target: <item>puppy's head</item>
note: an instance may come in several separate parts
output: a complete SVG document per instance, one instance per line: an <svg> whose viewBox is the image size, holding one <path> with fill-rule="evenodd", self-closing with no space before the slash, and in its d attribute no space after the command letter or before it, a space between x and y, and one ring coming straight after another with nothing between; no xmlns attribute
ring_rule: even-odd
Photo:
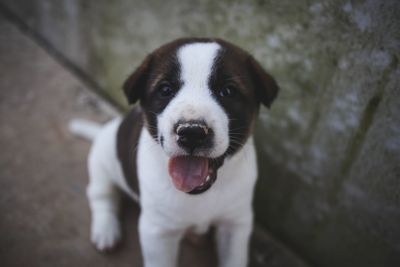
<svg viewBox="0 0 400 267"><path fill-rule="evenodd" d="M252 56L238 47L219 39L180 39L161 47L149 55L133 74L128 78L124 85L125 94L131 104L139 100L145 115L146 127L155 140L163 149L169 158L169 173L176 188L182 191L192 194L198 194L204 192L211 187L217 176L217 171L225 159L238 151L251 133L260 103L269 107L277 95L278 87L274 79L262 69Z"/></svg>

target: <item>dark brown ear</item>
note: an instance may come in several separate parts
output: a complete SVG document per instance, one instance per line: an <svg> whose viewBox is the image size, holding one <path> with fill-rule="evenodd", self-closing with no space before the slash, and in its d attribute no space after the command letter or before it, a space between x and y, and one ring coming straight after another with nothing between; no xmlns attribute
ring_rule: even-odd
<svg viewBox="0 0 400 267"><path fill-rule="evenodd" d="M279 91L279 87L276 82L274 78L268 74L254 58L250 56L249 59L249 68L252 80L255 88L255 92L256 96L260 102L269 108L276 97Z"/></svg>
<svg viewBox="0 0 400 267"><path fill-rule="evenodd" d="M128 100L129 104L133 104L142 97L145 87L149 77L150 71L151 60L152 56L148 55L138 68L130 75L124 83L123 85L123 89L126 96Z"/></svg>

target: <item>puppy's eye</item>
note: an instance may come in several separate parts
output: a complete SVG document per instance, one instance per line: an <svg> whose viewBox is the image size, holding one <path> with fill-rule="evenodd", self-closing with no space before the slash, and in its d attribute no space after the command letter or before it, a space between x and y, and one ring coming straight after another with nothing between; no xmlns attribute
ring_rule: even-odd
<svg viewBox="0 0 400 267"><path fill-rule="evenodd" d="M162 83L158 88L158 93L161 97L165 98L173 96L175 92L171 85L168 83Z"/></svg>
<svg viewBox="0 0 400 267"><path fill-rule="evenodd" d="M219 97L223 98L228 97L234 97L236 94L236 88L232 86L225 86L220 89L219 89L217 93Z"/></svg>

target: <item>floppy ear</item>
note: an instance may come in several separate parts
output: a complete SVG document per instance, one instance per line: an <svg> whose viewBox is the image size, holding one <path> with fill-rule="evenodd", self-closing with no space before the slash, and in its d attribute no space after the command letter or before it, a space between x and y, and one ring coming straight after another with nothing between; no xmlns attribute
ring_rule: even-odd
<svg viewBox="0 0 400 267"><path fill-rule="evenodd" d="M249 58L249 68L252 80L255 90L255 94L259 101L267 107L269 108L276 97L279 91L279 87L276 82L274 78L268 74L254 58L251 55Z"/></svg>
<svg viewBox="0 0 400 267"><path fill-rule="evenodd" d="M134 104L137 100L141 98L145 87L149 77L151 61L151 55L148 55L141 64L127 79L124 83L123 85L123 89L126 97L127 97L129 104Z"/></svg>

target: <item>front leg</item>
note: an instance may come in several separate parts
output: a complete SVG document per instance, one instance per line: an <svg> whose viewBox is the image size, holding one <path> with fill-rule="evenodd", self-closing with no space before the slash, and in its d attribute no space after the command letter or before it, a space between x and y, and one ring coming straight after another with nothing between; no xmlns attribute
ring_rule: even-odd
<svg viewBox="0 0 400 267"><path fill-rule="evenodd" d="M252 219L249 220L231 223L223 223L217 226L217 244L219 264L220 267L243 267L247 266L248 259L249 239L251 233L252 225Z"/></svg>
<svg viewBox="0 0 400 267"><path fill-rule="evenodd" d="M107 178L103 172L102 173L99 168L91 172L90 182L87 189L87 196L88 198L92 216L91 221L91 240L97 249L101 251L105 251L113 249L121 238L121 231L118 216L120 196L120 193L114 184Z"/></svg>
<svg viewBox="0 0 400 267"><path fill-rule="evenodd" d="M183 231L168 229L159 224L159 221L153 219L149 216L142 214L139 220L139 232L141 245L144 264L144 267L177 267L177 258L179 246L179 243L183 235Z"/></svg>

